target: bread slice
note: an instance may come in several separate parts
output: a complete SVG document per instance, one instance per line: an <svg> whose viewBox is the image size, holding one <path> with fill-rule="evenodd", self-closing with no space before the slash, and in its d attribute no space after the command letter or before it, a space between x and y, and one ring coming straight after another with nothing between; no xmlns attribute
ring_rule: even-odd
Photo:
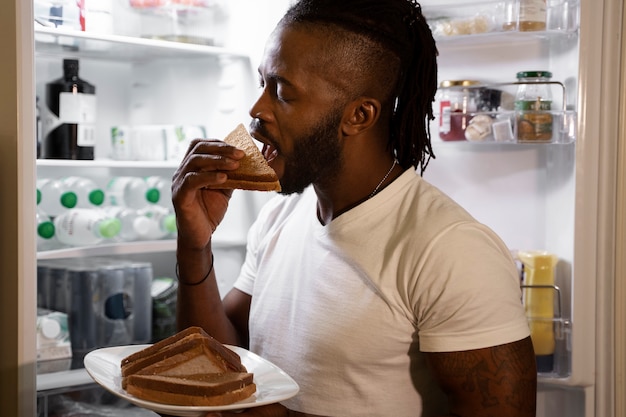
<svg viewBox="0 0 626 417"><path fill-rule="evenodd" d="M148 389L156 391L179 392L192 396L212 396L224 394L228 392L238 390L253 383L253 374L249 373L237 373L232 372L221 374L201 374L181 375L176 377L159 375L130 375L128 378L128 386Z"/></svg>
<svg viewBox="0 0 626 417"><path fill-rule="evenodd" d="M121 369L122 377L140 372L145 368L149 369L142 372L155 374L164 370L173 368L195 358L195 365L199 367L205 372L217 373L226 372L247 372L246 368L242 364L239 356L216 340L199 327L191 327L124 358L121 363Z"/></svg>
<svg viewBox="0 0 626 417"><path fill-rule="evenodd" d="M224 138L224 142L243 150L246 154L244 158L240 160L240 165L238 169L228 172L228 178L226 182L218 186L221 188L226 188L265 191L280 191L281 187L277 175L267 162L243 124L239 124L235 129Z"/></svg>
<svg viewBox="0 0 626 417"><path fill-rule="evenodd" d="M145 400L174 405L201 405L208 406L229 404L251 396L256 390L252 374L248 373L239 356L198 327L191 327L124 358L121 362L122 388L132 395Z"/></svg>
<svg viewBox="0 0 626 417"><path fill-rule="evenodd" d="M165 404L187 406L216 406L230 404L243 400L253 395L256 390L256 384L243 382L246 377L239 376L252 374L226 374L221 377L226 381L214 382L197 381L181 378L174 378L154 376L130 376L126 391L130 394L142 399ZM221 384L228 385L231 389L215 394L216 387Z"/></svg>

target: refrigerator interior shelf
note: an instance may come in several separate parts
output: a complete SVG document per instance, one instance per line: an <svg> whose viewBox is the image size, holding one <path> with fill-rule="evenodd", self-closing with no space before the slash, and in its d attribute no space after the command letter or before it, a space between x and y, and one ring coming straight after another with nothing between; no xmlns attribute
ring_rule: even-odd
<svg viewBox="0 0 626 417"><path fill-rule="evenodd" d="M36 162L37 167L66 168L70 169L75 168L113 168L146 169L150 170L155 169L175 169L179 166L179 161L123 161L108 159L82 160L52 159L38 159Z"/></svg>
<svg viewBox="0 0 626 417"><path fill-rule="evenodd" d="M84 385L89 384L94 384L93 380L84 368L78 368L80 369L75 369L58 372L38 374L36 387L38 392L50 390Z"/></svg>
<svg viewBox="0 0 626 417"><path fill-rule="evenodd" d="M116 60L141 61L162 58L183 58L190 59L209 56L237 58L247 58L247 55L219 47L154 39L150 39L116 35L111 35L43 27L35 25L35 48L38 54L65 55L73 53L81 57Z"/></svg>
<svg viewBox="0 0 626 417"><path fill-rule="evenodd" d="M463 35L449 36L434 36L438 46L467 46L474 45L487 46L518 45L524 43L549 40L558 40L578 37L577 31L549 30L551 31L531 31L527 32L513 31L505 31Z"/></svg>
<svg viewBox="0 0 626 417"><path fill-rule="evenodd" d="M166 240L144 241L138 241L108 244L80 247L75 247L45 251L41 251L37 253L37 260L52 259L58 259L80 257L89 257L119 255L139 254L146 253L173 252L176 248L176 243L175 239L168 239ZM226 236L215 236L212 242L213 248L232 248L245 247L247 241L235 238L230 238Z"/></svg>

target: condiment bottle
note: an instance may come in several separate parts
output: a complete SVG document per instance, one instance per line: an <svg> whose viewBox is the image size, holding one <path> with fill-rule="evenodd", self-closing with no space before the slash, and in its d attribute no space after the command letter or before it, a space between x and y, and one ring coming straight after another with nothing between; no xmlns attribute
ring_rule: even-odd
<svg viewBox="0 0 626 417"><path fill-rule="evenodd" d="M517 139L521 142L549 142L552 138L552 131L553 117L551 111L552 102L551 91L549 82L553 74L548 71L524 71L517 73L517 78L519 85L515 100L515 105L517 125Z"/></svg>
<svg viewBox="0 0 626 417"><path fill-rule="evenodd" d="M518 257L524 266L524 286L523 297L525 312L528 320L537 363L538 372L551 372L553 369L555 345L554 322L554 312L555 290L554 269L558 261L557 256L543 251L519 251Z"/></svg>
<svg viewBox="0 0 626 417"><path fill-rule="evenodd" d="M476 98L477 98L479 82L471 80L447 80L441 82L438 94L438 98L440 110L439 129L439 135L442 140L447 141L452 141L465 140L465 131L476 110Z"/></svg>
<svg viewBox="0 0 626 417"><path fill-rule="evenodd" d="M508 0L505 5L506 9L506 18L502 28L507 31L517 30L520 31L541 31L546 30L546 23L547 13L546 0Z"/></svg>

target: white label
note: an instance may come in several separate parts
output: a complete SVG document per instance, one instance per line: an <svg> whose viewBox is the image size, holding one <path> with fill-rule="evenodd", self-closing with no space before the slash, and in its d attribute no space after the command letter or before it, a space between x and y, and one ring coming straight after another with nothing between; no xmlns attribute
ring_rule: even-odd
<svg viewBox="0 0 626 417"><path fill-rule="evenodd" d="M451 105L450 101L440 101L440 132L445 134L450 132L451 126Z"/></svg>
<svg viewBox="0 0 626 417"><path fill-rule="evenodd" d="M84 147L91 147L95 146L95 125L91 124L79 124L77 127L77 145Z"/></svg>
<svg viewBox="0 0 626 417"><path fill-rule="evenodd" d="M96 96L93 94L89 94L66 92L61 92L59 98L59 119L61 123L75 124L88 123L94 124L96 120Z"/></svg>

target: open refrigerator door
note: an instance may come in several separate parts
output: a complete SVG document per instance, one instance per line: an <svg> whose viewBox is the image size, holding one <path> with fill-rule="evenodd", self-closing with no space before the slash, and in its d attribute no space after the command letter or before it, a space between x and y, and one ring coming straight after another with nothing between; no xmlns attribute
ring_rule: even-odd
<svg viewBox="0 0 626 417"><path fill-rule="evenodd" d="M612 160L618 142L616 137L618 96L614 86L619 85L619 60L609 54L606 34L621 26L621 4L610 1L593 3L564 0L423 1L422 5L438 43L440 87L435 105L435 119L431 124L435 159L431 161L423 176L457 201L480 221L488 225L501 236L519 262L521 284L539 369L538 416L580 416L611 415L615 391L611 364L614 359L610 325L615 311L611 291L613 276L608 265L614 265L612 240L615 169Z"/></svg>

